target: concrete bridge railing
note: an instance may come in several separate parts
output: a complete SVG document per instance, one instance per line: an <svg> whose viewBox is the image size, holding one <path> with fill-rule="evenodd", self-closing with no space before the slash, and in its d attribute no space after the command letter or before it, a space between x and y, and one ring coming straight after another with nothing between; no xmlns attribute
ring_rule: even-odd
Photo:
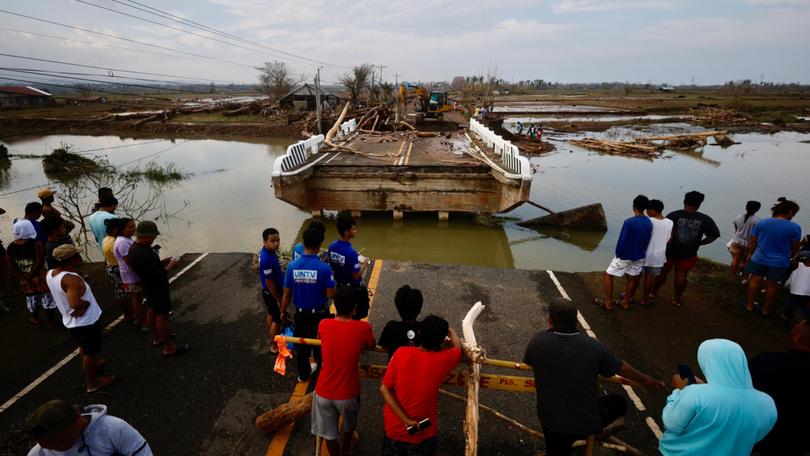
<svg viewBox="0 0 810 456"><path fill-rule="evenodd" d="M300 141L289 146L285 154L276 158L273 165L271 176L276 177L286 175L292 175L297 174L307 169L317 163L322 157L309 163L307 166L301 167L310 157L318 154L319 145L325 140L324 135L317 135L308 139Z"/></svg>
<svg viewBox="0 0 810 456"><path fill-rule="evenodd" d="M340 125L339 129L341 136L346 136L353 132L357 130L357 122L354 118L350 120L345 122Z"/></svg>
<svg viewBox="0 0 810 456"><path fill-rule="evenodd" d="M497 155L501 157L501 162L506 169L504 174L510 178L525 180L531 180L531 166L528 158L520 155L519 148L503 138L473 118L469 120L469 129L479 137L489 149L490 149Z"/></svg>

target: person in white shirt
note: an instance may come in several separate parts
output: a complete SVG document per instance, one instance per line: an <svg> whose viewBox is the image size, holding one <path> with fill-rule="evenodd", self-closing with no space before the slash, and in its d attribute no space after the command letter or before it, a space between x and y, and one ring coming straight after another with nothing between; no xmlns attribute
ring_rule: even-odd
<svg viewBox="0 0 810 456"><path fill-rule="evenodd" d="M798 253L796 259L798 263L797 268L791 273L790 280L790 295L788 304L780 318L785 321L792 321L796 307L799 307L803 320L810 321L810 251L804 250Z"/></svg>
<svg viewBox="0 0 810 456"><path fill-rule="evenodd" d="M78 273L78 268L83 262L81 255L82 249L70 244L64 244L53 250L52 257L57 264L56 268L47 272L46 281L57 308L61 314L63 323L77 342L81 352L87 393L95 392L114 382L115 376L98 376L98 370L106 364L106 360L99 358L102 346L101 326L99 320L102 312L94 296L90 287Z"/></svg>
<svg viewBox="0 0 810 456"><path fill-rule="evenodd" d="M746 212L738 215L732 221L735 231L734 235L727 245L727 247L732 257L729 272L733 278L740 272L746 271L746 261L749 252L748 247L754 225L761 219L755 213L761 208L761 203L757 201L748 201L746 205Z"/></svg>
<svg viewBox="0 0 810 456"><path fill-rule="evenodd" d="M665 217L662 213L664 209L664 203L657 199L651 199L646 212L653 225L653 229L650 241L647 250L643 269L644 273L643 294L640 305L647 306L652 304L650 299L656 277L660 275L664 264L666 261L666 248L672 233L673 225L673 221Z"/></svg>

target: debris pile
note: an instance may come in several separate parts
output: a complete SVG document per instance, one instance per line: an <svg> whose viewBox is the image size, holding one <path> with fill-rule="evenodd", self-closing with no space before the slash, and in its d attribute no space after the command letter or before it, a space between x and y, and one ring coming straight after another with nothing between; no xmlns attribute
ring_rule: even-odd
<svg viewBox="0 0 810 456"><path fill-rule="evenodd" d="M629 141L615 141L591 138L569 140L569 143L589 149L609 154L645 158L654 158L658 156L665 150L692 152L705 146L709 137L714 137L716 144L726 147L735 143L729 136L728 131L705 131L707 132L690 133L674 135L639 137Z"/></svg>
<svg viewBox="0 0 810 456"><path fill-rule="evenodd" d="M73 177L102 171L105 168L98 162L70 152L70 147L64 145L56 149L42 160L43 164L43 169L46 175L67 176Z"/></svg>
<svg viewBox="0 0 810 456"><path fill-rule="evenodd" d="M751 122L750 118L734 110L714 105L698 105L698 107L691 110L697 122L706 125L733 125L746 124Z"/></svg>

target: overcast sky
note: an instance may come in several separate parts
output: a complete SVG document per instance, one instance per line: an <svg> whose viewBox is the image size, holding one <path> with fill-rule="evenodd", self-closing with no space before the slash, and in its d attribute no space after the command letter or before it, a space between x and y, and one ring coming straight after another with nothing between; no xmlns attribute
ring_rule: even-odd
<svg viewBox="0 0 810 456"><path fill-rule="evenodd" d="M281 51L323 62L322 80L335 81L350 66L366 62L385 65L384 78L392 80L396 72L401 80L448 80L457 75L481 74L493 68L506 80L541 79L564 82L617 81L644 82L713 84L735 79L778 81L810 83L810 0L432 0L428 1L410 0L136 0L142 3ZM0 9L231 62L196 59L167 51L0 13L0 53L222 81L255 82L257 72L249 68L274 59L287 60L297 72L311 78L318 64L246 44L232 46L104 10L73 0L2 0ZM210 36L214 36L126 6L144 7L128 0L85 0L95 4ZM64 71L100 72L0 56L0 67L60 69ZM46 33L51 38L18 32Z"/></svg>

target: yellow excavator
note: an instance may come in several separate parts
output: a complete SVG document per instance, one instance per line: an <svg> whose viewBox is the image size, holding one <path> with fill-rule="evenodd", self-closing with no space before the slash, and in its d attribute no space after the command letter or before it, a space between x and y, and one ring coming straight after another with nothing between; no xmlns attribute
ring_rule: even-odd
<svg viewBox="0 0 810 456"><path fill-rule="evenodd" d="M452 111L453 108L448 99L448 93L445 91L429 91L421 86L414 87L416 104L415 108L416 124L420 124L424 118L443 118L445 112ZM408 98L408 88L403 82L399 89L399 102L403 107L406 103L406 98Z"/></svg>

